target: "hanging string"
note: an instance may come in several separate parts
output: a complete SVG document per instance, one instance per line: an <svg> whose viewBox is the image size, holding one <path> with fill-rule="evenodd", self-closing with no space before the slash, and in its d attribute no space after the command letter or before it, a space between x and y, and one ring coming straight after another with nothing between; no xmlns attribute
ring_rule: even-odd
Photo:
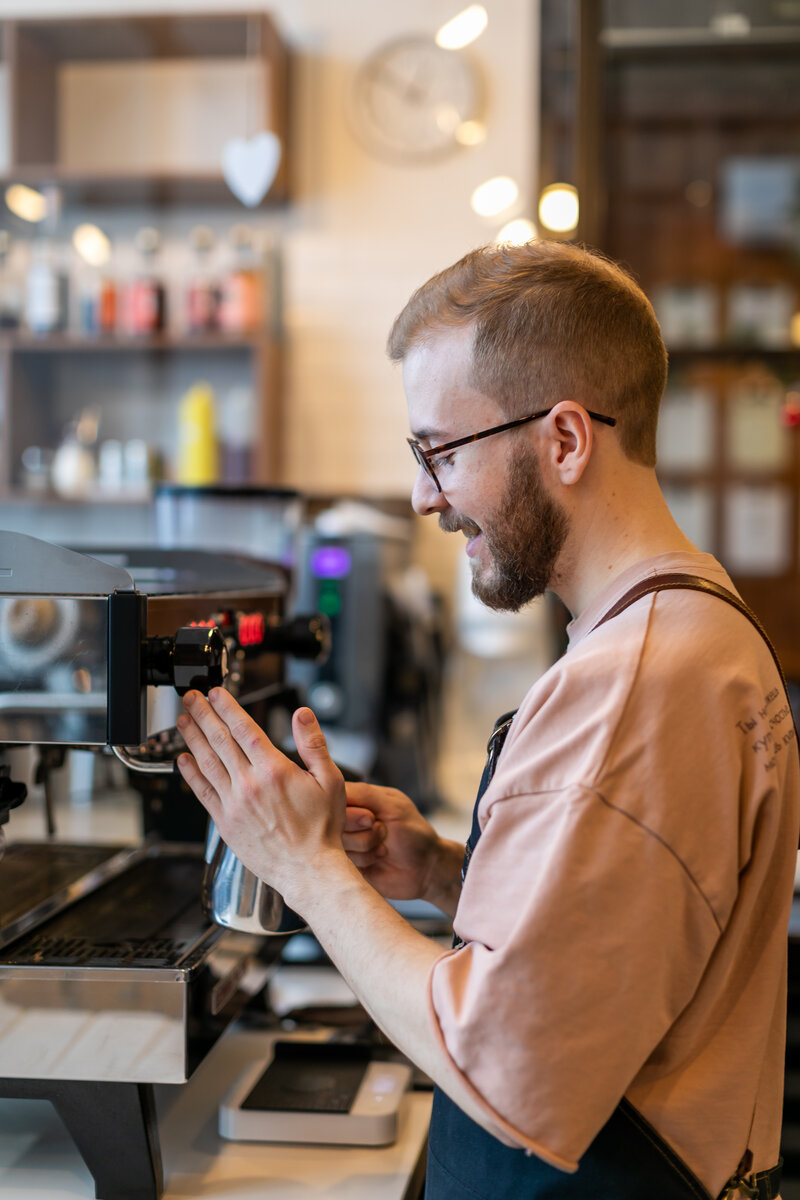
<svg viewBox="0 0 800 1200"><path fill-rule="evenodd" d="M247 73L246 110L246 136L251 137L262 129L263 125L261 88L262 80L259 68L262 50L262 19L260 14L250 14L246 21L246 55Z"/></svg>

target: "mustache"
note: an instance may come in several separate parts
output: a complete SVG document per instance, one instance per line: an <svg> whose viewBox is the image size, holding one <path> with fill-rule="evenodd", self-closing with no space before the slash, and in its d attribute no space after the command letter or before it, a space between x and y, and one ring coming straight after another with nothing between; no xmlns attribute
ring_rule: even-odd
<svg viewBox="0 0 800 1200"><path fill-rule="evenodd" d="M440 527L444 532L451 533L462 531L470 538L478 536L481 532L481 528L467 517L453 512L445 512L440 514L438 518Z"/></svg>

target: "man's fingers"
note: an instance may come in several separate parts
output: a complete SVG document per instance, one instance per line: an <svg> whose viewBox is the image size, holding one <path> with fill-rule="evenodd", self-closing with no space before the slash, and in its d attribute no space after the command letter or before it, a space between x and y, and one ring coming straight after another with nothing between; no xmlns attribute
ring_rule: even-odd
<svg viewBox="0 0 800 1200"><path fill-rule="evenodd" d="M197 773L212 785L218 795L223 795L230 785L231 779L228 769L216 749L211 745L205 732L189 714L181 714L177 721L177 726L191 754Z"/></svg>
<svg viewBox="0 0 800 1200"><path fill-rule="evenodd" d="M348 784L347 803L344 828L345 832L354 832L367 829L371 829L374 825L377 819L374 813L367 809L359 807L350 803L349 785Z"/></svg>
<svg viewBox="0 0 800 1200"><path fill-rule="evenodd" d="M385 855L385 847L382 846L373 852L367 853L362 853L346 851L349 859L359 870L364 871L378 864Z"/></svg>
<svg viewBox="0 0 800 1200"><path fill-rule="evenodd" d="M346 827L342 835L342 843L345 850L349 853L367 853L376 849L386 840L387 832L386 827L377 821L371 829L357 832L348 832Z"/></svg>
<svg viewBox="0 0 800 1200"><path fill-rule="evenodd" d="M177 766L181 775L194 794L207 810L214 821L218 822L222 812L222 807L219 795L210 781L202 774L194 758L189 754L181 754L177 760Z"/></svg>
<svg viewBox="0 0 800 1200"><path fill-rule="evenodd" d="M308 771L323 788L329 787L336 777L340 777L340 773L329 754L325 738L314 714L309 708L304 707L295 711L292 721L292 727L296 748Z"/></svg>
<svg viewBox="0 0 800 1200"><path fill-rule="evenodd" d="M377 802L378 790L375 785L352 781L346 781L345 785L348 806L362 809L367 812L374 813Z"/></svg>
<svg viewBox="0 0 800 1200"><path fill-rule="evenodd" d="M250 763L250 743L247 738L251 724L258 729L230 695L222 689L214 689L207 699L198 691L190 691L182 699L191 721L178 720L177 725L189 745L188 735L192 734L192 723L200 730L208 745L225 766L230 775Z"/></svg>

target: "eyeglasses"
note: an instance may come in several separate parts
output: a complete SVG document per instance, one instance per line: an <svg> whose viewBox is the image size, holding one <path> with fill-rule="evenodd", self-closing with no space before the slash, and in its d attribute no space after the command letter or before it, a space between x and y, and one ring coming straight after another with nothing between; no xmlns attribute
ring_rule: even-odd
<svg viewBox="0 0 800 1200"><path fill-rule="evenodd" d="M426 450L422 448L418 440L408 438L407 441L418 464L435 485L438 492L443 490L435 473L432 460L443 453L547 416L553 409L551 407L532 414ZM610 427L616 426L616 419L587 410L589 417Z"/></svg>

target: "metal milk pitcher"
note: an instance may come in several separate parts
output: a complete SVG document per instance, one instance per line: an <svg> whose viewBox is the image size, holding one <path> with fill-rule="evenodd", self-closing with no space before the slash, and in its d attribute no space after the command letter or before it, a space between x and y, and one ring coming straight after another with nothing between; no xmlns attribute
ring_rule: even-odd
<svg viewBox="0 0 800 1200"><path fill-rule="evenodd" d="M285 904L282 896L273 888L260 879L241 862L221 838L213 821L209 821L205 852L205 866L201 896L204 912L214 923L248 933L282 935L300 931L306 928L305 922Z"/></svg>

